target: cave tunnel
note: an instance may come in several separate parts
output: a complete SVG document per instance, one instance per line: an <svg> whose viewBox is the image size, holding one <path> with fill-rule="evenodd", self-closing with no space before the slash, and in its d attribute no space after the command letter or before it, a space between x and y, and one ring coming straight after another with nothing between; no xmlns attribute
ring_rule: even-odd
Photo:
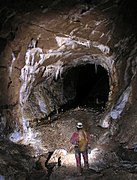
<svg viewBox="0 0 137 180"><path fill-rule="evenodd" d="M68 99L73 95L74 99L73 97L70 101L68 101L64 108L68 108L80 106L86 107L99 108L105 107L106 104L108 100L109 90L109 78L107 70L100 65L92 64L87 64L85 65L80 65L76 67L74 67L68 70L64 79L64 94L67 99Z"/></svg>

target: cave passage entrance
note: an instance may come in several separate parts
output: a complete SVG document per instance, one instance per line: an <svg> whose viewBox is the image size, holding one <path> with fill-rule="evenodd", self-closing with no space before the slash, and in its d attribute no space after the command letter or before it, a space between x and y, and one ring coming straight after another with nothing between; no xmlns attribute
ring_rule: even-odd
<svg viewBox="0 0 137 180"><path fill-rule="evenodd" d="M105 106L106 102L108 101L109 89L109 78L107 70L100 65L92 64L88 64L84 65L78 65L80 66L70 68L66 73L65 77L64 78L64 97L65 95L66 99L70 99L66 105L65 106L69 108L71 108L67 106L77 106L96 107L100 107Z"/></svg>

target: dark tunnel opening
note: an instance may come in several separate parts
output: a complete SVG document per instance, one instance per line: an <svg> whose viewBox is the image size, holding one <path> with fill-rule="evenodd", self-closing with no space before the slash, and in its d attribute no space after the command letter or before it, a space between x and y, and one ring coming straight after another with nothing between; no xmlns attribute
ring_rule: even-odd
<svg viewBox="0 0 137 180"><path fill-rule="evenodd" d="M67 71L64 76L64 95L67 100L68 98L68 102L61 108L65 109L69 109L73 107L81 106L83 107L100 108L105 107L106 104L108 100L109 90L109 78L107 70L100 65L92 64L88 64L84 65L80 65L72 68Z"/></svg>

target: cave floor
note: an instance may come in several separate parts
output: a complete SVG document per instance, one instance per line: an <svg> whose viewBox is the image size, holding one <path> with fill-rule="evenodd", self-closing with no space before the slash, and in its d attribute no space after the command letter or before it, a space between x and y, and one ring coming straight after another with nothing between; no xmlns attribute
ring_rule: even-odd
<svg viewBox="0 0 137 180"><path fill-rule="evenodd" d="M14 180L18 179L23 180L47 179L54 180L86 180L90 179L99 180L97 179L105 180L110 179L119 180L132 180L137 179L137 164L133 163L126 159L121 159L115 151L117 147L117 145L110 136L110 132L107 128L105 129L100 126L100 120L103 116L104 112L97 109L85 108L81 108L77 107L77 108L66 111L52 117L50 123L44 122L40 122L34 127L36 134L35 138L28 144L17 144L9 142L1 142L0 149L0 156L1 164L0 162L1 175L7 174L5 180L10 178ZM77 176L77 170L76 168L74 152L69 141L72 134L76 129L76 122L79 121L83 122L85 129L90 133L91 139L91 151L89 154L89 170L83 169L82 176ZM57 165L53 168L49 179L42 169L41 171L35 169L35 165L36 161L35 157L35 153L42 153L41 150L45 151L46 148L49 151L66 152L61 159L61 165L59 168ZM56 163L57 159L56 154L55 157L49 160L49 164ZM130 153L132 154L135 152L131 151ZM83 167L83 160L82 165Z"/></svg>
<svg viewBox="0 0 137 180"><path fill-rule="evenodd" d="M135 171L136 164L132 165L132 163L128 161L120 159L120 157L114 152L117 147L117 143L113 141L113 138L111 137L109 129L105 129L100 126L100 121L104 115L104 111L96 109L88 108L82 108L76 107L78 108L68 110L68 111L62 113L57 116L53 117L50 124L45 124L42 122L35 128L39 132L41 129L41 136L40 134L41 139L46 139L46 141L41 144L45 144L44 148L48 146L52 149L60 150L64 150L68 153L62 157L61 162L61 167L55 167L52 172L50 178L51 180L54 179L58 180L62 179L71 180L76 179L80 180L91 179L99 179L103 180L110 179L118 180L127 179L137 179L136 169ZM89 170L83 170L82 176L77 176L77 172L74 153L73 149L71 149L71 145L69 141L72 134L76 129L75 124L79 121L83 123L86 130L90 133L91 139L91 152L89 155L89 166L90 166ZM50 163L54 162L53 158ZM83 166L83 160L82 163Z"/></svg>

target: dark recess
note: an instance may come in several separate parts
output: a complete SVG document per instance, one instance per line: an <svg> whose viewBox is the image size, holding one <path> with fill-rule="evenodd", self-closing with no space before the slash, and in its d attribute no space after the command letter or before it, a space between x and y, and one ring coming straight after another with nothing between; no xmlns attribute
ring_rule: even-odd
<svg viewBox="0 0 137 180"><path fill-rule="evenodd" d="M109 86L109 79L108 72L100 65L91 64L87 64L85 65L80 65L74 68L74 67L68 70L64 77L64 96L68 99L70 99L71 96L75 94L75 97L69 101L61 108L66 109L67 109L79 106L96 108L100 108L105 107L107 100L108 102ZM75 92L75 93L73 92L74 90Z"/></svg>

